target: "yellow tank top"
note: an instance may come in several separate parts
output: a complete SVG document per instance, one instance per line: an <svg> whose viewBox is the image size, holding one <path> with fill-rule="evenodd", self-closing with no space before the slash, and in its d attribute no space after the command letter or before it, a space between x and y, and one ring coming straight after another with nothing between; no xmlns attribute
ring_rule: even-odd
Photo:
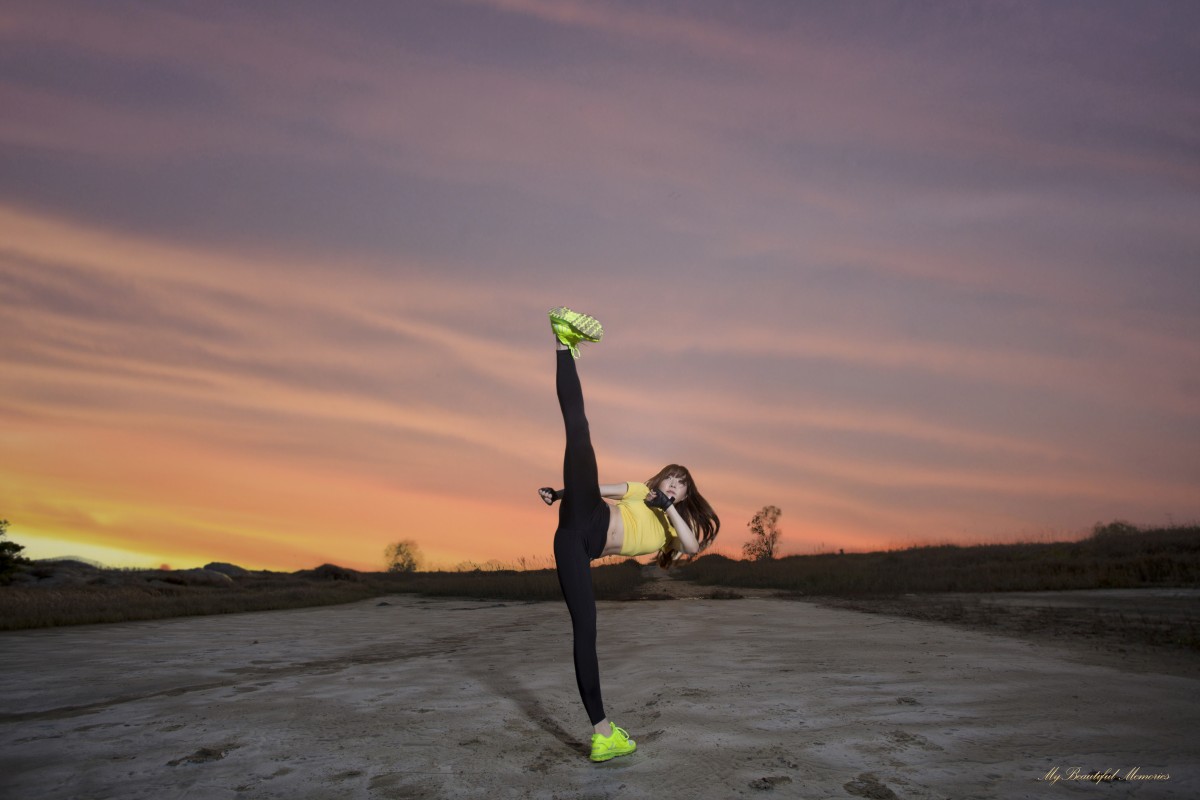
<svg viewBox="0 0 1200 800"><path fill-rule="evenodd" d="M662 548L668 541L677 537L677 533L662 511L647 506L644 501L650 490L644 483L628 482L627 491L617 504L621 514L624 530L624 537L620 555L625 556L638 556L656 552Z"/></svg>

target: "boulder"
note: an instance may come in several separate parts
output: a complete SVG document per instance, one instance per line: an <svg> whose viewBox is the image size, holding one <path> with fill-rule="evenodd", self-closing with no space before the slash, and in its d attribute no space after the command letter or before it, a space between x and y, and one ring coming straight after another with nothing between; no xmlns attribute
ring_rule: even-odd
<svg viewBox="0 0 1200 800"><path fill-rule="evenodd" d="M233 581L230 576L220 572L203 568L188 569L165 572L160 573L159 577L167 582L192 586L215 586L220 587L233 585Z"/></svg>
<svg viewBox="0 0 1200 800"><path fill-rule="evenodd" d="M302 571L297 574L302 576L326 580L336 580L361 581L361 576L357 571L331 564L323 564L315 569Z"/></svg>
<svg viewBox="0 0 1200 800"><path fill-rule="evenodd" d="M218 572L233 577L238 577L250 575L250 571L232 564L221 562L212 562L204 566L203 569Z"/></svg>
<svg viewBox="0 0 1200 800"><path fill-rule="evenodd" d="M60 558L58 559L39 559L28 565L23 565L23 571L37 581L31 585L53 588L57 587L82 585L91 581L101 574L99 567L87 562L70 558Z"/></svg>
<svg viewBox="0 0 1200 800"><path fill-rule="evenodd" d="M35 585L40 588L54 588L86 585L89 581L88 576L77 572L64 570L60 572L56 572L43 576L38 575L39 579Z"/></svg>

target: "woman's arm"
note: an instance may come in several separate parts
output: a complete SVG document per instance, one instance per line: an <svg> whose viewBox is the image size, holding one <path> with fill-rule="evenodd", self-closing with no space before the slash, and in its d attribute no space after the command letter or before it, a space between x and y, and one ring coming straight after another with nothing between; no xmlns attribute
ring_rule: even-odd
<svg viewBox="0 0 1200 800"><path fill-rule="evenodd" d="M599 490L602 497L607 498L622 498L628 491L628 483L621 484L599 485ZM539 496L547 505L551 505L562 497L562 490L555 490L550 487L544 487L539 490Z"/></svg>
<svg viewBox="0 0 1200 800"><path fill-rule="evenodd" d="M671 504L666 511L666 515L679 537L679 543L682 547L682 552L692 555L699 553L699 544L693 531L675 507Z"/></svg>

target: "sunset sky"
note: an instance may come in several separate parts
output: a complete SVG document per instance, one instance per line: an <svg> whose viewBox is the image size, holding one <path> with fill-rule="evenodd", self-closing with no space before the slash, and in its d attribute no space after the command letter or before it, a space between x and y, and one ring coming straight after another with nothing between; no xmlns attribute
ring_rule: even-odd
<svg viewBox="0 0 1200 800"><path fill-rule="evenodd" d="M780 505L784 552L1079 538L1099 520L1157 524L1200 520L1200 4L1188 2L636 2L527 0L308 2L30 2L5 2L0 22L0 516L32 558L76 554L116 566L197 566L213 560L287 571L329 563L378 570L389 541L416 539L428 565L549 558L556 515L537 499L537 487L561 484L562 436L546 310L561 303L598 316L607 334L578 361L603 482L643 480L669 461L687 464L724 523L717 550L738 556L754 511Z"/></svg>

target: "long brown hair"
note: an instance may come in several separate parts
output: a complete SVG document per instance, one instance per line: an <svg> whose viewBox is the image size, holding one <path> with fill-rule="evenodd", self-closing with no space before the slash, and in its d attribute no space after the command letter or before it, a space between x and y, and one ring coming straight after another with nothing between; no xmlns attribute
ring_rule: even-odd
<svg viewBox="0 0 1200 800"><path fill-rule="evenodd" d="M720 528L720 518L698 490L690 472L686 467L676 464L669 464L646 482L647 487L652 490L657 490L658 485L665 479L671 476L682 477L687 483L687 491L684 500L674 505L696 536L699 544L699 551L702 552L710 546L717 536ZM664 569L669 569L674 561L674 551L668 542L659 552L657 562Z"/></svg>

